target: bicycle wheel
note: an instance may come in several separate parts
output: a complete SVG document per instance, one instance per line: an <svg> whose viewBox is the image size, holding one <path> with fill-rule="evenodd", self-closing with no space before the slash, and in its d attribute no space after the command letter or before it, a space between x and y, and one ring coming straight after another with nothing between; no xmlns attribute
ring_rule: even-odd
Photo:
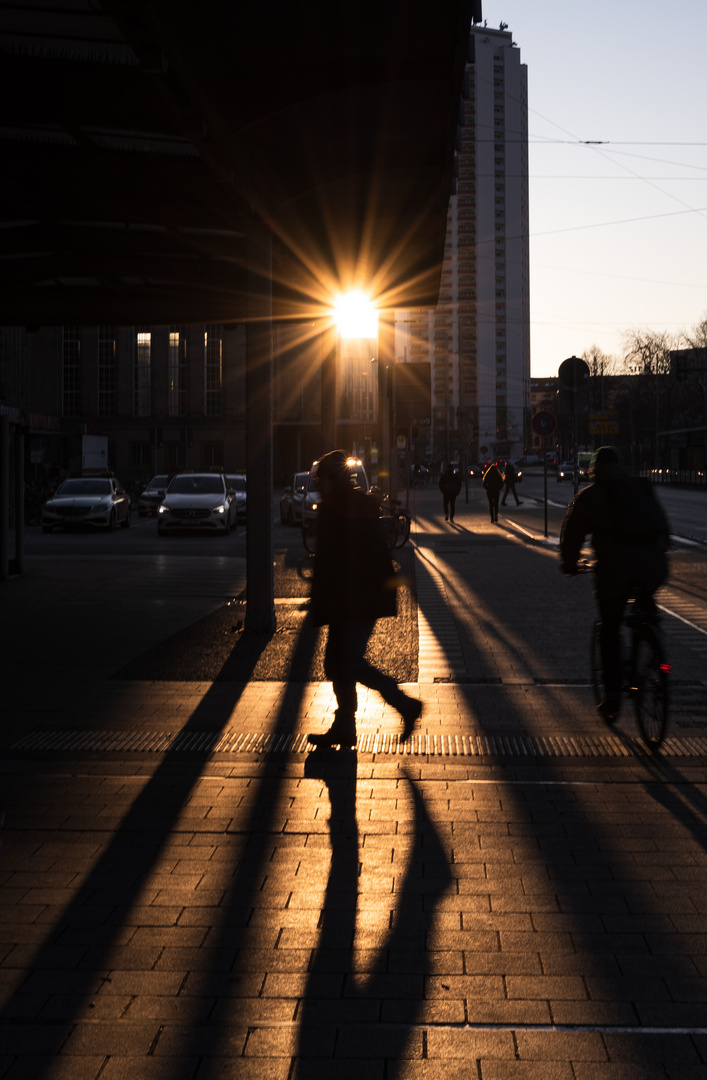
<svg viewBox="0 0 707 1080"><path fill-rule="evenodd" d="M601 623L598 619L593 626L590 648L590 674L596 705L600 705L606 698L606 689L604 681L600 642ZM614 724L616 716L605 715L605 719L608 724Z"/></svg>
<svg viewBox="0 0 707 1080"><path fill-rule="evenodd" d="M318 524L315 520L302 525L302 540L306 551L311 554L316 554L318 533Z"/></svg>
<svg viewBox="0 0 707 1080"><path fill-rule="evenodd" d="M653 628L649 626L644 626L638 630L634 648L633 664L634 678L634 698L637 723L642 736L649 750L654 751L658 749L664 737L667 725L668 713L668 667L664 664L661 644Z"/></svg>
<svg viewBox="0 0 707 1080"><path fill-rule="evenodd" d="M408 541L410 533L411 523L410 515L407 512L401 511L396 513L395 518L396 534L395 547L400 548Z"/></svg>

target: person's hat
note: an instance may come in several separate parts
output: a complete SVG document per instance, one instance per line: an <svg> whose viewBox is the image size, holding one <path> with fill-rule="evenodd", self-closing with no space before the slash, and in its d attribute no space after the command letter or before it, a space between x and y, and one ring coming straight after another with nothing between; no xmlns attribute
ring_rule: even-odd
<svg viewBox="0 0 707 1080"><path fill-rule="evenodd" d="M344 476L348 477L347 462L347 456L343 450L338 449L325 454L319 459L317 471L319 477L327 479L343 479Z"/></svg>

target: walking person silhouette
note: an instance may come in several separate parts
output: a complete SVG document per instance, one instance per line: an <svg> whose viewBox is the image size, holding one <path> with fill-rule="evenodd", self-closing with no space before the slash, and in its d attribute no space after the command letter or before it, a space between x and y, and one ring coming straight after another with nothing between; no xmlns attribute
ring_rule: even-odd
<svg viewBox="0 0 707 1080"><path fill-rule="evenodd" d="M352 483L344 450L334 450L322 456L317 465L321 503L310 605L313 626L329 625L324 665L326 677L331 680L338 705L332 727L324 734L308 734L309 742L318 747L356 747L357 682L375 690L402 715L404 723L404 739L408 738L422 710L422 703L404 693L393 678L376 668L365 659L366 648L378 618L397 616L396 576L379 519L378 506L374 499Z"/></svg>

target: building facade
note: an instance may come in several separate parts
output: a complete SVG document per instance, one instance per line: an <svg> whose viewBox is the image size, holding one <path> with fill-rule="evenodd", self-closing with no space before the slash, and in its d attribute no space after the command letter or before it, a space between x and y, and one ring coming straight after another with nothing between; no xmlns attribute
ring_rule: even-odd
<svg viewBox="0 0 707 1080"><path fill-rule="evenodd" d="M245 455L244 331L242 327L212 324L191 326L52 326L33 331L11 328L2 331L10 369L18 356L23 380L13 397L21 411L27 434L26 480L43 488L63 474L81 474L83 435L106 437L108 450L107 466L126 484L148 479L154 474L182 468L207 469L217 465L236 472L244 467Z"/></svg>
<svg viewBox="0 0 707 1080"><path fill-rule="evenodd" d="M439 301L435 309L398 311L397 361L430 361L432 368L432 412L429 429L415 450L422 457L470 462L494 456L520 457L529 437L530 393L529 220L527 121L527 69L504 23L500 29L472 28L466 65L465 94L460 107L456 191L450 199L445 252Z"/></svg>

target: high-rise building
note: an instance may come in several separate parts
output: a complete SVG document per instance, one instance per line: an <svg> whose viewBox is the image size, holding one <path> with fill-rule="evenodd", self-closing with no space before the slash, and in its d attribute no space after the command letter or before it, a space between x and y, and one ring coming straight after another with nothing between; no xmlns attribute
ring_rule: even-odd
<svg viewBox="0 0 707 1080"><path fill-rule="evenodd" d="M497 31L480 25L471 29L466 66L464 96L460 107L456 191L450 198L444 263L438 307L397 312L396 354L398 361L430 361L432 369L432 414L429 429L421 432L416 452L419 456L471 462L489 457L520 457L528 437L530 394L528 145L527 69L505 23Z"/></svg>

